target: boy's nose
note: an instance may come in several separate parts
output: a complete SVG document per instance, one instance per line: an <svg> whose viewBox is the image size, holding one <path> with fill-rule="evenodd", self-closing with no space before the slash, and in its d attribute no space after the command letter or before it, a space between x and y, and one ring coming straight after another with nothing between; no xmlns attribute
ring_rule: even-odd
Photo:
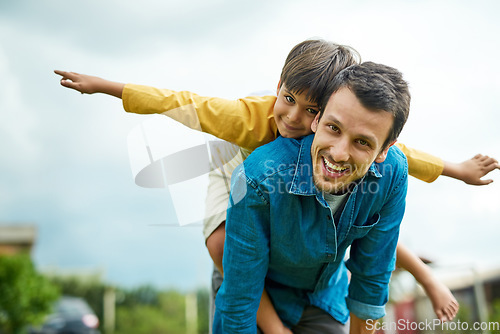
<svg viewBox="0 0 500 334"><path fill-rule="evenodd" d="M300 112L298 108L296 107L292 108L291 109L287 115L287 119L288 118L290 122L295 123L299 123L300 121Z"/></svg>

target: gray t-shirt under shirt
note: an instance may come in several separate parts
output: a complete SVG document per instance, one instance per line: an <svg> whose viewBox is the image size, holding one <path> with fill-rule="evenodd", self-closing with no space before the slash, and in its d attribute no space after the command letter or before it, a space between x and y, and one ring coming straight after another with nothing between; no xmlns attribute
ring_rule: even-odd
<svg viewBox="0 0 500 334"><path fill-rule="evenodd" d="M348 193L347 193L340 195L336 195L328 193L323 193L323 195L330 208L333 217L338 209L343 203Z"/></svg>

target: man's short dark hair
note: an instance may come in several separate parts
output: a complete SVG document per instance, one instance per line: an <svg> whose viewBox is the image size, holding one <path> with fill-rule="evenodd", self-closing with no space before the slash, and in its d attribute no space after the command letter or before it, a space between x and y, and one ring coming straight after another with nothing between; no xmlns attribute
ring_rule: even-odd
<svg viewBox="0 0 500 334"><path fill-rule="evenodd" d="M383 110L392 114L394 118L393 125L383 146L384 149L391 143L397 139L402 129L408 118L411 98L407 82L403 78L401 73L397 70L388 66L371 62L364 62L364 63L351 66L343 70L328 84L328 88L319 105L320 106L320 118L332 94L345 87L349 89L358 99L365 108L377 111Z"/></svg>

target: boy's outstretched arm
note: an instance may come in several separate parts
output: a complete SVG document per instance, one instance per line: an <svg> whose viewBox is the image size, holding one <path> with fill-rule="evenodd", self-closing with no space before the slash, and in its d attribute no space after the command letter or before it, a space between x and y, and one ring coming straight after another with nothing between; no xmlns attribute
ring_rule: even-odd
<svg viewBox="0 0 500 334"><path fill-rule="evenodd" d="M121 99L123 90L125 84L111 81L101 78L93 76L71 72L56 70L54 72L62 77L60 82L62 86L76 90L84 94L103 93L109 95L114 96Z"/></svg>
<svg viewBox="0 0 500 334"><path fill-rule="evenodd" d="M492 179L482 180L481 178L488 174L490 172L496 169L500 169L500 165L497 160L488 156L477 154L476 156L460 163L452 163L444 161L444 169L443 167L442 175L454 178L461 180L470 185L486 185L494 181Z"/></svg>
<svg viewBox="0 0 500 334"><path fill-rule="evenodd" d="M459 163L452 163L447 161L443 161L442 159L419 150L408 147L397 141L396 146L406 155L408 162L408 171L410 175L428 183L434 182L438 177L442 175L461 180L470 185L487 185L494 181L490 179L484 180L480 179L495 169L500 169L500 163L495 159L485 155L478 154L472 158Z"/></svg>
<svg viewBox="0 0 500 334"><path fill-rule="evenodd" d="M446 286L436 278L429 267L425 264L419 258L400 242L398 242L397 249L397 253L396 266L407 270L423 287L433 306L433 308L440 321L451 321L456 315L459 309L459 305L455 298L447 286Z"/></svg>
<svg viewBox="0 0 500 334"><path fill-rule="evenodd" d="M277 134L277 126L272 114L276 99L274 95L262 96L252 96L234 100L214 97L204 97L188 91L176 91L141 85L119 83L93 76L71 72L57 70L53 72L62 77L60 82L62 86L87 94L102 93L120 98L123 102L123 107L126 112L138 114L162 114L192 129L208 133L246 149L252 150L275 139Z"/></svg>

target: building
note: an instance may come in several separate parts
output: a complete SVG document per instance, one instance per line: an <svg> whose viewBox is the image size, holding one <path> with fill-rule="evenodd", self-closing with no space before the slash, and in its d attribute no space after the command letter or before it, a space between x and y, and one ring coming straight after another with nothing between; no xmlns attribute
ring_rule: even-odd
<svg viewBox="0 0 500 334"><path fill-rule="evenodd" d="M21 253L26 253L30 254L36 239L36 230L35 226L29 225L0 225L0 255L11 255Z"/></svg>

